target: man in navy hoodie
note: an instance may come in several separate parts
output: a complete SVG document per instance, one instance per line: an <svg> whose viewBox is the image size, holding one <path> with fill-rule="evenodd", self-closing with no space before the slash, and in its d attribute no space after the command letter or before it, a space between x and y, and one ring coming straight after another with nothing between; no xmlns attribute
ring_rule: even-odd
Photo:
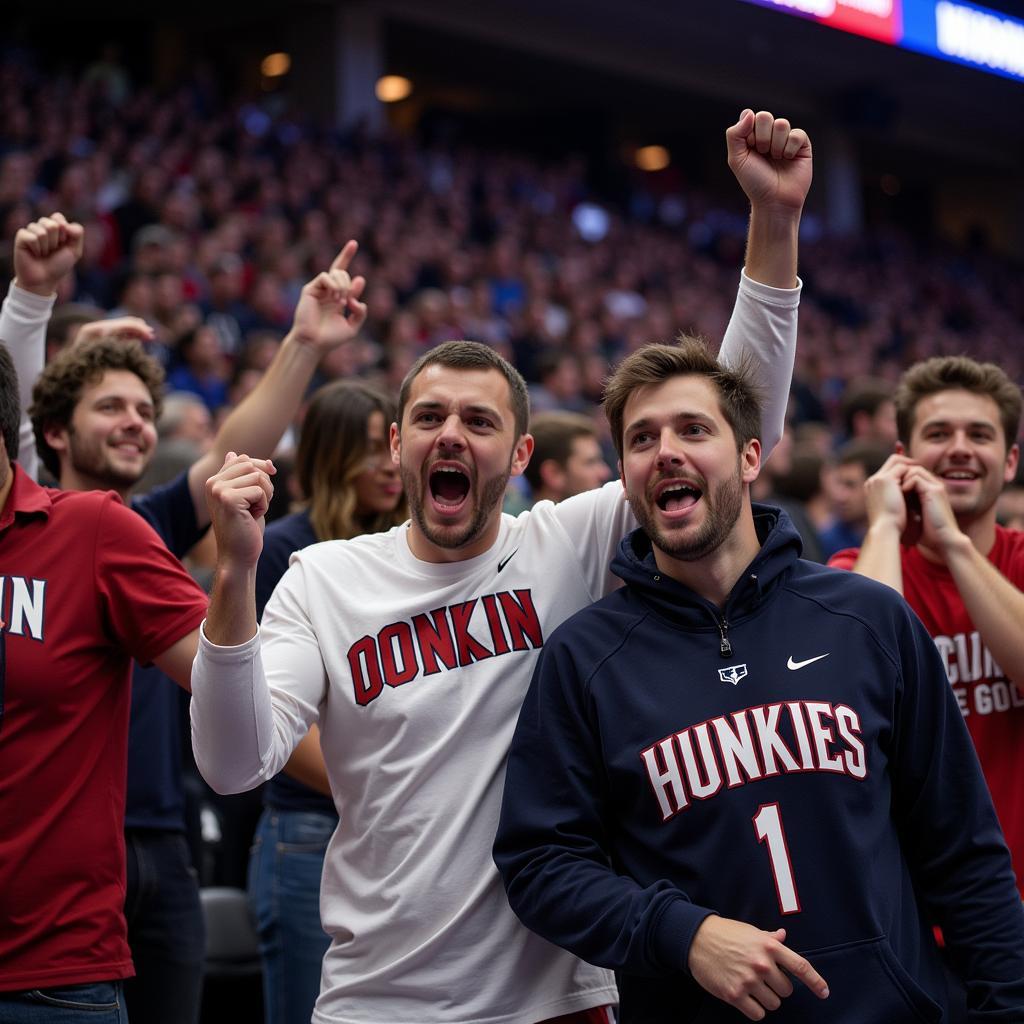
<svg viewBox="0 0 1024 1024"><path fill-rule="evenodd" d="M941 924L956 968L966 984L971 1022L1024 1020L1024 918L1007 850L966 729L932 640L895 590L799 559L800 541L783 512L750 502L749 487L760 471L760 406L748 376L720 367L698 341L649 347L627 358L608 384L605 402L626 493L641 528L625 538L613 567L627 585L566 621L547 640L512 744L495 855L513 909L529 928L591 962L619 972L622 1023L761 1020L871 1024L948 1020L945 984L930 925Z"/></svg>

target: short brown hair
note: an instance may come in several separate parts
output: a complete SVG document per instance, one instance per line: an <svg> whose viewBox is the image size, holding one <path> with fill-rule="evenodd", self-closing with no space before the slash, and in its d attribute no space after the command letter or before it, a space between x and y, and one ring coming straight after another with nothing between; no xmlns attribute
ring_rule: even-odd
<svg viewBox="0 0 1024 1024"><path fill-rule="evenodd" d="M735 367L725 367L712 356L704 340L682 334L674 345L654 344L645 346L625 358L606 382L604 392L604 408L611 428L612 440L621 459L623 452L623 420L626 403L633 392L643 386L657 384L676 376L696 375L707 377L718 393L719 405L735 436L738 451L749 441L761 435L761 401L760 390L754 380L752 366L748 360Z"/></svg>
<svg viewBox="0 0 1024 1024"><path fill-rule="evenodd" d="M99 381L108 370L124 370L135 374L145 385L153 401L154 417L158 419L162 408L164 372L159 363L145 352L139 341L100 338L64 349L42 372L34 385L29 413L35 435L37 452L47 471L54 477L59 477L60 467L58 453L45 441L45 430L68 427L84 388Z"/></svg>
<svg viewBox="0 0 1024 1024"><path fill-rule="evenodd" d="M962 390L992 398L998 408L1007 448L1017 443L1022 407L1021 390L998 365L989 362L981 363L965 356L933 357L911 366L900 379L894 398L899 440L909 446L918 402L933 394L948 390Z"/></svg>
<svg viewBox="0 0 1024 1024"><path fill-rule="evenodd" d="M530 413L527 385L519 372L493 349L481 343L472 341L449 341L429 350L417 359L404 378L400 387L398 403L397 420L400 429L412 384L417 376L429 365L438 364L451 369L476 370L497 369L505 378L510 388L510 405L513 412L517 437L527 433Z"/></svg>
<svg viewBox="0 0 1024 1024"><path fill-rule="evenodd" d="M540 467L546 460L553 460L563 467L571 456L573 444L579 437L598 437L597 425L586 415L564 411L552 411L537 414L530 422L530 432L534 439L534 450L523 475L534 490L541 486Z"/></svg>

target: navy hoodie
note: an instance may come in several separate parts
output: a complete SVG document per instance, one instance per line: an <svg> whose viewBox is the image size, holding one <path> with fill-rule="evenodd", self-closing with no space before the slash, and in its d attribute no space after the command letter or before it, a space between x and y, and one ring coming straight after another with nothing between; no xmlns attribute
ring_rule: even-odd
<svg viewBox="0 0 1024 1024"><path fill-rule="evenodd" d="M586 960L618 971L623 1024L739 1022L742 1014L702 991L686 970L690 944L703 919L713 912L769 930L785 927L787 945L806 956L831 987L824 1003L799 984L771 1021L890 1024L948 1020L944 979L930 924L941 924L957 972L966 980L971 1021L1024 1021L1024 920L1009 857L965 726L932 640L898 593L876 582L799 559L800 539L783 512L754 505L761 551L739 579L722 610L658 571L647 535L638 530L625 539L612 568L628 585L567 620L548 640L537 666L512 744L495 855L513 909L529 928Z"/></svg>

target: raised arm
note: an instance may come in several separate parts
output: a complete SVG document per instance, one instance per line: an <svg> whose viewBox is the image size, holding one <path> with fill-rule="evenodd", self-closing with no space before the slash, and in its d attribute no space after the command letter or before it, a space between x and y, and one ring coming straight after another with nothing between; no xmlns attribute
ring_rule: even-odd
<svg viewBox="0 0 1024 1024"><path fill-rule="evenodd" d="M314 720L323 689L323 668L319 649L298 605L281 599L281 619L278 668L295 686L288 695L273 694L267 678L274 675L272 664L265 672L261 636L256 623L255 572L262 545L262 522L272 491L270 476L274 471L271 462L229 453L222 468L207 484L207 496L219 553L213 589L192 672L192 739L198 767L214 790L224 793L250 789L278 772Z"/></svg>
<svg viewBox="0 0 1024 1024"><path fill-rule="evenodd" d="M754 112L748 108L726 132L728 163L751 204L745 265L737 302L718 357L733 366L745 358L753 359L766 394L761 439L765 458L782 436L796 349L797 312L800 283L796 273L799 223L812 176L812 149L806 133L766 111Z"/></svg>
<svg viewBox="0 0 1024 1024"><path fill-rule="evenodd" d="M15 275L0 313L0 338L9 348L18 376L21 414L19 462L29 477L36 478L39 462L28 412L33 386L44 365L46 328L56 297L57 284L72 268L82 252L84 234L81 225L68 222L60 212L29 223L16 233L13 252Z"/></svg>
<svg viewBox="0 0 1024 1024"><path fill-rule="evenodd" d="M321 273L303 287L292 326L273 361L256 387L227 418L218 432L211 450L190 467L188 478L198 525L205 526L210 520L204 496L206 481L218 472L227 452L244 450L256 458L269 458L298 411L318 363L327 352L354 339L366 316L366 305L358 300L366 285L363 277L349 278L348 268L358 249L356 241L348 241L328 270Z"/></svg>

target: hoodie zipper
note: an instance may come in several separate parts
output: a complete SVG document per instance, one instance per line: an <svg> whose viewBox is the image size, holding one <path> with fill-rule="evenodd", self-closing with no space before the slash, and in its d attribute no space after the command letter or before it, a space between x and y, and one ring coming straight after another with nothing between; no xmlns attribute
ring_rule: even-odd
<svg viewBox="0 0 1024 1024"><path fill-rule="evenodd" d="M729 625L724 617L717 621L717 625L719 630L721 639L720 646L720 656L723 658L728 658L732 656L732 648L727 634Z"/></svg>

